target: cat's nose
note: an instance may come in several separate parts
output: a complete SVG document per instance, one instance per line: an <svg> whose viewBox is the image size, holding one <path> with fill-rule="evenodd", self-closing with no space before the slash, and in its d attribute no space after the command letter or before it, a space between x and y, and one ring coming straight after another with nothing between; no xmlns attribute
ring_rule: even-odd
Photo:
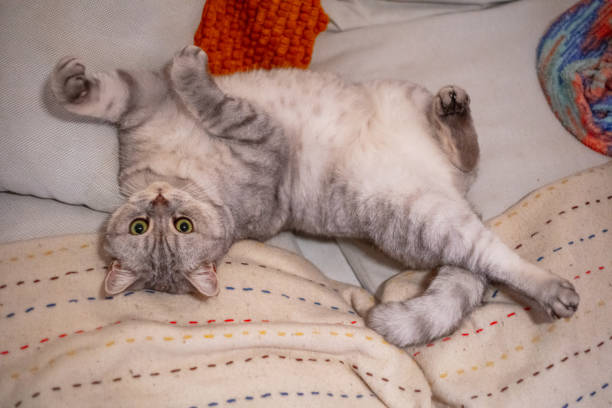
<svg viewBox="0 0 612 408"><path fill-rule="evenodd" d="M164 206L168 205L168 200L164 197L163 197L161 193L159 193L156 198L152 201L153 206L164 205Z"/></svg>

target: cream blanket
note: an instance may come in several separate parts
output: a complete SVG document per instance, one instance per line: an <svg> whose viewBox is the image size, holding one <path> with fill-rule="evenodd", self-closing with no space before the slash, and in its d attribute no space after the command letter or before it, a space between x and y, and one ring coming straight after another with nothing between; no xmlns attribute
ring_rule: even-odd
<svg viewBox="0 0 612 408"><path fill-rule="evenodd" d="M71 236L13 243L0 247L0 404L4 407L27 407L120 406L124 407L339 406L511 406L538 407L609 406L612 402L612 323L609 317L612 300L612 231L612 164L608 163L536 191L491 223L491 227L524 257L573 281L581 295L581 305L575 317L552 323L522 299L518 304L500 288L491 288L486 304L470 316L456 333L425 346L400 351L363 326L361 315L373 304L373 299L362 289L328 280L308 262L285 251L253 242L236 243L219 268L221 295L209 300L144 291L128 292L108 299L100 291L107 261L102 257L96 235ZM385 299L401 298L419 291L423 273L403 273L387 285Z"/></svg>

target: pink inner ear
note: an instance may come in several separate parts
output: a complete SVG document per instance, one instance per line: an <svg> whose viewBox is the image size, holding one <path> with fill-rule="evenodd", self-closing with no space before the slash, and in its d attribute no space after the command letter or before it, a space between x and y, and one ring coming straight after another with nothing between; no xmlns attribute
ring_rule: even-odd
<svg viewBox="0 0 612 408"><path fill-rule="evenodd" d="M184 273L185 278L191 283L198 292L206 296L216 296L219 292L218 282L217 277L215 263L208 263L190 272Z"/></svg>
<svg viewBox="0 0 612 408"><path fill-rule="evenodd" d="M121 269L119 262L115 259L111 264L109 270L107 274L104 282L104 286L106 293L110 295L114 295L119 293L127 289L131 285L138 279L137 275L131 271L125 269Z"/></svg>

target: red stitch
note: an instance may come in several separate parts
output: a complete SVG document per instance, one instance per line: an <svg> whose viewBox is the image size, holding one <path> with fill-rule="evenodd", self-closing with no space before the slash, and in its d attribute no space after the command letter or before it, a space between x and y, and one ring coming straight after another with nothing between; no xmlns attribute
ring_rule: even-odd
<svg viewBox="0 0 612 408"><path fill-rule="evenodd" d="M40 343L43 343L49 341L49 338L45 338L41 340L40 339Z"/></svg>
<svg viewBox="0 0 612 408"><path fill-rule="evenodd" d="M493 321L488 325L492 326L497 324L499 322L497 321Z"/></svg>
<svg viewBox="0 0 612 408"><path fill-rule="evenodd" d="M352 321L351 324L355 324L358 322L356 321Z"/></svg>
<svg viewBox="0 0 612 408"><path fill-rule="evenodd" d="M5 350L5 351L0 352L1 355L4 355L9 354L9 351Z"/></svg>
<svg viewBox="0 0 612 408"><path fill-rule="evenodd" d="M487 397L491 397L493 394L492 393L488 393L487 396Z"/></svg>
<svg viewBox="0 0 612 408"><path fill-rule="evenodd" d="M242 321L246 322L250 322L253 320L249 319L245 319Z"/></svg>
<svg viewBox="0 0 612 408"><path fill-rule="evenodd" d="M574 210L580 207L576 205L576 206L571 207L572 210Z"/></svg>
<svg viewBox="0 0 612 408"><path fill-rule="evenodd" d="M516 384L519 384L523 382L525 380L521 378L522 379L517 380Z"/></svg>
<svg viewBox="0 0 612 408"><path fill-rule="evenodd" d="M536 376L537 376L541 373L538 371L535 372L531 375Z"/></svg>
<svg viewBox="0 0 612 408"><path fill-rule="evenodd" d="M269 323L269 320L262 320L262 322L267 323Z"/></svg>
<svg viewBox="0 0 612 408"><path fill-rule="evenodd" d="M179 368L175 369L174 369L169 372L171 373L177 373L181 371L181 369Z"/></svg>
<svg viewBox="0 0 612 408"><path fill-rule="evenodd" d="M579 354L579 352L575 352L574 355L574 356L578 356Z"/></svg>
<svg viewBox="0 0 612 408"><path fill-rule="evenodd" d="M150 373L150 376L159 376L159 372L152 372L154 373Z"/></svg>
<svg viewBox="0 0 612 408"><path fill-rule="evenodd" d="M269 355L264 355L260 358L264 359L269 358Z"/></svg>
<svg viewBox="0 0 612 408"><path fill-rule="evenodd" d="M603 341L601 342L597 345L597 347L601 347L604 343Z"/></svg>
<svg viewBox="0 0 612 408"><path fill-rule="evenodd" d="M560 215L561 215L565 213L565 211L562 211L557 214Z"/></svg>
<svg viewBox="0 0 612 408"><path fill-rule="evenodd" d="M518 244L514 249L516 250L522 247L522 244Z"/></svg>
<svg viewBox="0 0 612 408"><path fill-rule="evenodd" d="M195 366L194 367L190 367L189 370L192 371L198 370L196 369L199 367Z"/></svg>
<svg viewBox="0 0 612 408"><path fill-rule="evenodd" d="M553 221L549 219L549 220L546 221L546 224L549 224Z"/></svg>
<svg viewBox="0 0 612 408"><path fill-rule="evenodd" d="M100 330L104 327L102 326L98 326L100 327L96 327L95 330Z"/></svg>
<svg viewBox="0 0 612 408"><path fill-rule="evenodd" d="M49 279L51 280L55 280L59 279L59 276L54 276Z"/></svg>
<svg viewBox="0 0 612 408"><path fill-rule="evenodd" d="M500 390L500 392L504 392L510 387L506 386L504 387Z"/></svg>
<svg viewBox="0 0 612 408"><path fill-rule="evenodd" d="M373 374L369 372L366 372L367 377L368 376L371 376L372 378Z"/></svg>
<svg viewBox="0 0 612 408"><path fill-rule="evenodd" d="M585 353L589 353L591 351L590 347L589 349L587 349L583 352Z"/></svg>
<svg viewBox="0 0 612 408"><path fill-rule="evenodd" d="M419 352L415 352L413 355L413 357L415 357L419 354L421 353Z"/></svg>
<svg viewBox="0 0 612 408"><path fill-rule="evenodd" d="M446 337L442 339L443 342L451 340L451 337Z"/></svg>
<svg viewBox="0 0 612 408"><path fill-rule="evenodd" d="M116 378L115 378L111 381L115 382L119 382L123 379L120 377Z"/></svg>
<svg viewBox="0 0 612 408"><path fill-rule="evenodd" d="M545 368L548 370L549 370L554 367L554 364L551 364Z"/></svg>
<svg viewBox="0 0 612 408"><path fill-rule="evenodd" d="M559 361L563 362L567 361L569 358L569 357L565 357Z"/></svg>
<svg viewBox="0 0 612 408"><path fill-rule="evenodd" d="M480 329L476 330L476 333L479 333L483 331L483 329Z"/></svg>
<svg viewBox="0 0 612 408"><path fill-rule="evenodd" d="M189 324L198 324L198 321L189 321Z"/></svg>
<svg viewBox="0 0 612 408"><path fill-rule="evenodd" d="M574 278L575 280L580 278L579 274L578 276L577 274Z"/></svg>
<svg viewBox="0 0 612 408"><path fill-rule="evenodd" d="M398 386L398 389L402 390L400 391L405 391L406 389L404 387L400 386Z"/></svg>
<svg viewBox="0 0 612 408"><path fill-rule="evenodd" d="M296 358L296 361L301 362L304 360L301 358Z"/></svg>
<svg viewBox="0 0 612 408"><path fill-rule="evenodd" d="M353 368L356 370L358 370L358 366L354 365L352 365L352 369Z"/></svg>
<svg viewBox="0 0 612 408"><path fill-rule="evenodd" d="M281 359L286 359L286 356L282 355L277 356Z"/></svg>
<svg viewBox="0 0 612 408"><path fill-rule="evenodd" d="M473 395L472 397L471 395L471 399L476 399L479 397L477 395Z"/></svg>
<svg viewBox="0 0 612 408"><path fill-rule="evenodd" d="M591 270L589 270L584 273L589 274L591 273Z"/></svg>
<svg viewBox="0 0 612 408"><path fill-rule="evenodd" d="M80 334L84 333L84 330L80 330L73 332L76 334Z"/></svg>
<svg viewBox="0 0 612 408"><path fill-rule="evenodd" d="M532 238L539 233L537 232L534 233L529 236Z"/></svg>
<svg viewBox="0 0 612 408"><path fill-rule="evenodd" d="M601 270L605 269L604 266L601 266L597 269Z"/></svg>
<svg viewBox="0 0 612 408"><path fill-rule="evenodd" d="M65 275L78 274L78 271L69 271L65 273Z"/></svg>
<svg viewBox="0 0 612 408"><path fill-rule="evenodd" d="M390 381L386 378L381 378L384 382L388 382Z"/></svg>
<svg viewBox="0 0 612 408"><path fill-rule="evenodd" d="M226 365L230 365L234 363L234 361L229 361L224 364Z"/></svg>
<svg viewBox="0 0 612 408"><path fill-rule="evenodd" d="M61 389L61 387L57 386L51 388L53 392L54 391L60 391Z"/></svg>
<svg viewBox="0 0 612 408"><path fill-rule="evenodd" d="M467 333L462 333L462 336L468 336L471 334Z"/></svg>
<svg viewBox="0 0 612 408"><path fill-rule="evenodd" d="M513 312L509 314L508 313L507 317L511 317L517 315L515 314L517 313Z"/></svg>
<svg viewBox="0 0 612 408"><path fill-rule="evenodd" d="M224 322L234 322L234 319L225 319Z"/></svg>
<svg viewBox="0 0 612 408"><path fill-rule="evenodd" d="M168 323L172 324L176 324L178 322L174 321L171 321Z"/></svg>
<svg viewBox="0 0 612 408"><path fill-rule="evenodd" d="M18 286L23 284L26 282L22 281L21 281L17 282L17 284Z"/></svg>
<svg viewBox="0 0 612 408"><path fill-rule="evenodd" d="M207 367L212 368L216 367L216 364L208 364Z"/></svg>
<svg viewBox="0 0 612 408"><path fill-rule="evenodd" d="M414 389L415 394L416 393L420 393L422 391L419 389Z"/></svg>
<svg viewBox="0 0 612 408"><path fill-rule="evenodd" d="M24 350L28 348L29 346L30 345L25 345L19 348L22 350Z"/></svg>
<svg viewBox="0 0 612 408"><path fill-rule="evenodd" d="M432 343L430 343L425 346L427 347L431 347L435 345Z"/></svg>
<svg viewBox="0 0 612 408"><path fill-rule="evenodd" d="M309 358L308 361L315 362L317 361L317 359L311 358Z"/></svg>
<svg viewBox="0 0 612 408"><path fill-rule="evenodd" d="M213 319L212 320L208 320L207 323L209 323L209 324L217 321Z"/></svg>
<svg viewBox="0 0 612 408"><path fill-rule="evenodd" d="M132 378L138 379L142 376L139 374L135 374L137 375L133 375ZM92 384L94 384L93 382Z"/></svg>
<svg viewBox="0 0 612 408"><path fill-rule="evenodd" d="M3 289L7 287L7 286L8 285L4 284L0 286L0 289Z"/></svg>
<svg viewBox="0 0 612 408"><path fill-rule="evenodd" d="M82 384L78 383L71 385L75 388L77 388L81 387Z"/></svg>
<svg viewBox="0 0 612 408"><path fill-rule="evenodd" d="M65 333L61 334L57 337L62 338L63 338L67 336L67 335L68 334Z"/></svg>
<svg viewBox="0 0 612 408"><path fill-rule="evenodd" d="M526 311L528 311L532 308L528 307L524 307L525 312Z"/></svg>

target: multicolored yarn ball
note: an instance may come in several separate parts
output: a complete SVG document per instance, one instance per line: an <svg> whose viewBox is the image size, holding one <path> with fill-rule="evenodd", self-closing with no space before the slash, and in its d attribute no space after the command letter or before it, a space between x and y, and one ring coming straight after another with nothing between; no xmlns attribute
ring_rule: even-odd
<svg viewBox="0 0 612 408"><path fill-rule="evenodd" d="M552 110L565 127L585 145L598 152L612 156L612 0L582 0L555 20L548 29L538 45L537 52L537 70L540 82Z"/></svg>
<svg viewBox="0 0 612 408"><path fill-rule="evenodd" d="M290 67L307 68L310 62L316 36L326 28L329 19L322 8L319 0L206 0L200 24L194 36L194 43L207 52L209 59L209 69L212 74L227 74L261 68Z"/></svg>

